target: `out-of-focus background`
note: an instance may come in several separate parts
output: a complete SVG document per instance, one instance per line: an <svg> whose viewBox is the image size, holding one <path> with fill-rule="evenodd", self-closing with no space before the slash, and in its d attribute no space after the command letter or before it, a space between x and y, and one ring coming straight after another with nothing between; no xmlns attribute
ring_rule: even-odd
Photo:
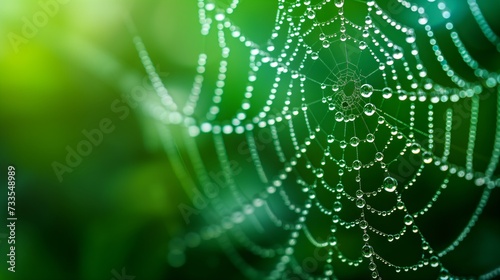
<svg viewBox="0 0 500 280"><path fill-rule="evenodd" d="M18 220L16 230L16 273L7 272L7 230L3 221L0 230L0 279L118 279L126 274L141 279L173 279L166 261L168 243L173 232L184 225L174 202L185 199L172 172L165 154L149 140L140 120L139 99L130 98L130 94L153 91L125 24L127 15L137 24L138 31L146 38L161 77L185 76L184 69L192 68L200 49L190 34L198 34L197 10L195 1L117 1L71 0L13 1L0 1L0 165L2 182L6 182L8 164L16 167L16 208ZM2 186L0 218L5 222L7 191Z"/></svg>
<svg viewBox="0 0 500 280"><path fill-rule="evenodd" d="M200 34L196 1L74 0L61 1L53 0L0 1L0 177L4 185L8 164L16 167L16 208L18 220L16 225L16 270L14 274L6 271L7 230L4 225L6 193L5 188L1 187L0 218L0 279L79 279L86 280L109 279L173 279L218 278L237 279L238 272L229 263L215 242L190 255L186 266L175 269L168 264L168 248L172 238L184 232L185 223L177 207L182 202L188 202L164 152L158 144L154 130L142 114L140 93L153 91L135 48L127 24L131 20L144 41L160 76L170 83L168 88L179 94L189 91L198 57L203 48ZM486 258L492 255L489 248L498 248L498 238L492 238L492 247L470 247ZM259 3L252 8L256 14L265 4ZM498 232L498 223L481 225L496 228L493 232ZM486 13L495 14L494 10L485 9ZM473 44L478 54L482 48ZM258 25L251 32L258 34ZM264 12L272 16L273 11Z"/></svg>

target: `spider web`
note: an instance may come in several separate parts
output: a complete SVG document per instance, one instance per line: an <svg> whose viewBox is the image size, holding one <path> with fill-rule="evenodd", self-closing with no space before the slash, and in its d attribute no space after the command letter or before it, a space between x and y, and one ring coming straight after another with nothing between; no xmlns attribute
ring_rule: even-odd
<svg viewBox="0 0 500 280"><path fill-rule="evenodd" d="M260 8L277 11L270 29L259 29L267 22L252 22L258 31L242 28L249 24L239 20L245 12L245 2L198 0L199 20L207 51L200 54L191 92L185 96L172 96L157 75L140 37L133 37L139 54L159 97L145 105L156 120L158 131L173 167L195 207L178 207L187 222L193 213L200 211L207 223L192 231L171 248L170 259L182 258L186 246L196 247L201 242L216 239L235 266L248 278L291 279L328 279L364 273L376 279L420 271L445 279L462 277L450 272L443 260L462 245L472 231L500 182L496 172L500 154L500 107L498 66L483 66L469 51L456 28L452 11L443 0L414 3L406 1L291 1L285 0L269 1ZM493 48L499 49L500 40L488 24L475 0L468 0L467 6L477 25ZM427 216L442 211L447 215L460 218L456 227L444 225L442 230L436 229ZM460 189L456 204L463 203L463 212L452 213L442 210L455 202L444 200L449 189ZM479 111L480 106L491 106L496 125L480 124L487 119ZM491 279L500 275L500 266L475 275L482 279ZM442 232L448 231L446 245L439 245L433 236ZM488 140L479 141L478 132L496 127Z"/></svg>

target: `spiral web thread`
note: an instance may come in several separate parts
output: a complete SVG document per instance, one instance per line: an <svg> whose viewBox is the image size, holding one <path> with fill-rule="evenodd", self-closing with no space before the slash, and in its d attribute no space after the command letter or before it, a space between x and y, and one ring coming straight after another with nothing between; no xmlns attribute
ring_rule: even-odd
<svg viewBox="0 0 500 280"><path fill-rule="evenodd" d="M158 130L174 169L197 208L205 208L199 200L201 192L209 207L201 212L209 224L183 238L188 246L197 246L200 240L217 239L233 263L249 278L283 279L293 274L300 278L336 278L336 263L349 267L364 267L374 279L382 278L381 267L402 273L431 267L442 279L461 278L449 272L441 259L461 245L475 225L500 181L495 174L500 154L500 101L497 97L500 75L483 67L469 53L455 28L451 11L444 2L431 0L420 5L400 0L393 6L406 15L405 24L399 22L376 1L299 1L277 0L277 13L270 37L251 39L233 20L241 4L237 0L231 2L198 0L201 34L208 40L216 41L217 54L200 53L192 90L184 102L176 101L159 79L140 37L133 38L139 54L155 88L159 101L148 103L147 108L158 124ZM419 220L433 209L447 188L455 188L456 182L470 181L480 192L469 220L449 246L436 251L420 229ZM496 125L491 156L481 168L474 167L480 102L488 94L495 101ZM374 237L393 244L408 237L416 245L417 256L412 264L398 264L397 258L386 259L375 244ZM456 157L453 152L455 105L465 101L470 103L469 116L463 120L466 136L462 141L466 148ZM312 270L304 266L298 245L305 242L327 251L323 264ZM488 24L475 0L468 0L468 8L484 36L498 49L500 41ZM432 185L427 201L417 208L406 193L417 187L420 179ZM443 40L434 33L435 24L449 39L454 62L450 64L440 45ZM246 86L239 88L231 84L231 72L237 68L245 70ZM359 241L356 256L344 253L342 239L346 236ZM500 275L500 266L475 277L491 279ZM403 174L400 166L412 158L412 168ZM241 255L242 249L263 262L250 261ZM385 219L398 225L398 229L383 229ZM244 52L247 65L233 56ZM435 117L438 111L446 112L444 121ZM266 244L262 236L273 237L274 244ZM180 254L186 244L178 246L176 253Z"/></svg>

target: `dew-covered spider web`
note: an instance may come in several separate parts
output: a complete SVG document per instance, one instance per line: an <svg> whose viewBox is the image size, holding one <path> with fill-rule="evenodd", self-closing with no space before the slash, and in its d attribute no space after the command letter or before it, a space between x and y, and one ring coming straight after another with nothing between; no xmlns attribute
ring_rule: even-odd
<svg viewBox="0 0 500 280"><path fill-rule="evenodd" d="M489 222L496 207L492 201L500 185L497 167L500 155L499 40L479 0L450 1L434 0L410 2L402 0L371 1L361 0L314 0L231 1L198 0L198 14L204 51L200 54L191 90L175 94L158 78L141 38L133 37L139 54L156 90L157 98L144 105L154 120L170 162L193 204L179 204L180 215L188 224L185 234L171 244L167 258L172 265L190 265L184 254L208 242L215 242L245 277L252 279L333 279L339 278L408 279L496 278L500 275L499 254L484 256L478 247L482 238L477 229L483 215ZM485 264L468 271L457 269L454 252L463 263L486 258ZM462 32L468 28L475 30L471 44ZM482 39L480 51L473 41ZM490 245L498 249L498 239Z"/></svg>

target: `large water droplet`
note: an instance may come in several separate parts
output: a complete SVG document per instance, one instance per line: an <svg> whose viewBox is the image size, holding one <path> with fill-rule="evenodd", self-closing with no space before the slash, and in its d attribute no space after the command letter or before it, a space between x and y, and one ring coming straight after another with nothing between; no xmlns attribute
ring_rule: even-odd
<svg viewBox="0 0 500 280"><path fill-rule="evenodd" d="M410 225L413 223L413 217L411 215L407 214L406 216L405 214L404 221L405 225L409 226Z"/></svg>
<svg viewBox="0 0 500 280"><path fill-rule="evenodd" d="M360 141L358 137L355 136L350 139L350 143L352 147L357 147L359 145Z"/></svg>
<svg viewBox="0 0 500 280"><path fill-rule="evenodd" d="M362 165L361 161L357 160L354 160L352 166L354 170L360 170L362 166Z"/></svg>
<svg viewBox="0 0 500 280"><path fill-rule="evenodd" d="M423 158L424 163L429 164L433 161L432 154L429 152L424 152L422 156Z"/></svg>
<svg viewBox="0 0 500 280"><path fill-rule="evenodd" d="M366 140L369 144L370 143L374 142L375 138L374 134L370 133L369 132L366 136Z"/></svg>
<svg viewBox="0 0 500 280"><path fill-rule="evenodd" d="M359 48L362 50L366 49L367 45L365 41L360 41L359 44Z"/></svg>
<svg viewBox="0 0 500 280"><path fill-rule="evenodd" d="M420 145L417 143L413 143L411 147L411 150L413 154L417 154L420 153L421 149Z"/></svg>
<svg viewBox="0 0 500 280"><path fill-rule="evenodd" d="M365 22L368 26L369 25L372 23L372 18L370 16L366 16L365 18Z"/></svg>
<svg viewBox="0 0 500 280"><path fill-rule="evenodd" d="M369 245L364 245L362 248L362 253L363 257L367 258L371 257L373 252L373 248Z"/></svg>
<svg viewBox="0 0 500 280"><path fill-rule="evenodd" d="M388 56L386 60L386 64L389 65L389 66L394 64L394 62L393 57L389 56Z"/></svg>
<svg viewBox="0 0 500 280"><path fill-rule="evenodd" d="M374 105L371 103L366 103L364 107L364 111L365 115L370 116L371 116L375 113L376 109L375 105Z"/></svg>
<svg viewBox="0 0 500 280"><path fill-rule="evenodd" d="M359 225L361 229L366 229L368 226L368 224L366 220L363 220L359 222Z"/></svg>
<svg viewBox="0 0 500 280"><path fill-rule="evenodd" d="M388 87L386 87L382 89L382 94L383 98L388 99L392 96L392 89Z"/></svg>
<svg viewBox="0 0 500 280"><path fill-rule="evenodd" d="M423 25L427 24L428 20L428 19L427 15L423 14L421 14L418 20L418 23L422 25Z"/></svg>
<svg viewBox="0 0 500 280"><path fill-rule="evenodd" d="M356 205L358 208L362 208L364 207L366 203L364 199L362 198L358 198L356 201Z"/></svg>
<svg viewBox="0 0 500 280"><path fill-rule="evenodd" d="M307 17L310 19L314 19L316 15L317 14L313 11L315 10L309 10L307 14Z"/></svg>
<svg viewBox="0 0 500 280"><path fill-rule="evenodd" d="M373 91L373 86L369 84L363 84L360 89L361 95L366 98L368 98L372 95Z"/></svg>
<svg viewBox="0 0 500 280"><path fill-rule="evenodd" d="M408 29L408 31L406 33L407 37L406 38L406 42L412 44L410 43L414 43L416 41L416 37L415 33L413 29Z"/></svg>
<svg viewBox="0 0 500 280"><path fill-rule="evenodd" d="M339 8L343 7L344 3L344 0L335 0L334 3L337 8Z"/></svg>
<svg viewBox="0 0 500 280"><path fill-rule="evenodd" d="M387 192L393 192L396 190L398 183L396 179L392 177L386 177L383 182L383 186L384 188Z"/></svg>
<svg viewBox="0 0 500 280"><path fill-rule="evenodd" d="M316 174L317 178L322 178L324 176L324 172L322 168L317 168L316 170Z"/></svg>
<svg viewBox="0 0 500 280"><path fill-rule="evenodd" d="M448 271L449 270L443 269L442 268L439 274L439 279L442 280L446 280L450 279L450 275Z"/></svg>
<svg viewBox="0 0 500 280"><path fill-rule="evenodd" d="M335 201L333 206L333 210L336 212L340 212L342 208L342 205L340 201Z"/></svg>
<svg viewBox="0 0 500 280"><path fill-rule="evenodd" d="M393 51L393 58L398 60L402 58L403 58L403 52L402 48L398 46L394 46Z"/></svg>
<svg viewBox="0 0 500 280"><path fill-rule="evenodd" d="M430 259L430 263L431 267L438 267L439 265L439 260L437 256L432 256Z"/></svg>
<svg viewBox="0 0 500 280"><path fill-rule="evenodd" d="M335 115L335 119L338 123L339 122L343 121L344 117L344 114L343 113L339 111L339 113L338 111Z"/></svg>

